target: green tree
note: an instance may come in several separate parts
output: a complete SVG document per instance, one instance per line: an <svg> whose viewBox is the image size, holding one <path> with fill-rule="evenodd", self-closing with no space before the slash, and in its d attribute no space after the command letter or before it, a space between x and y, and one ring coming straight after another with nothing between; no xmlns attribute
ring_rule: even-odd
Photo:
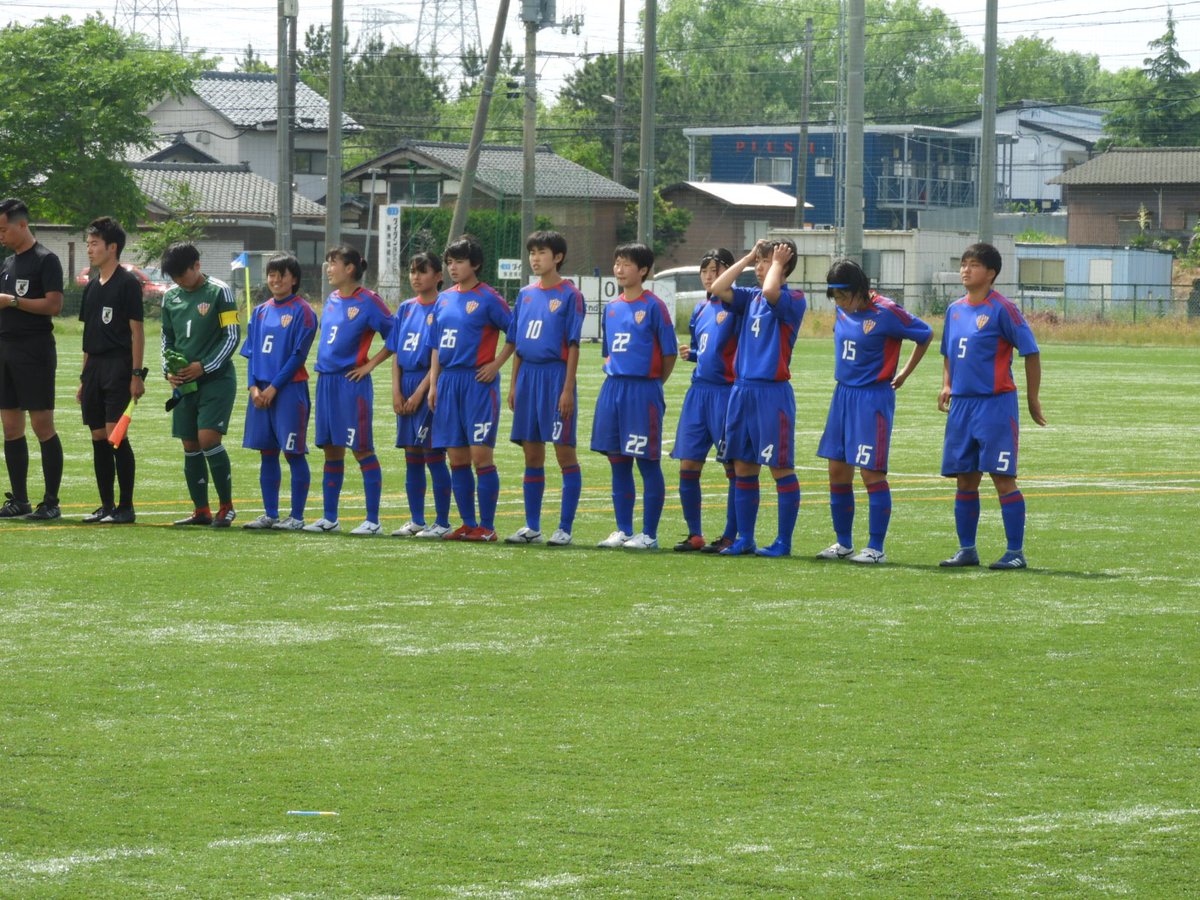
<svg viewBox="0 0 1200 900"><path fill-rule="evenodd" d="M429 74L419 57L407 47L394 45L386 47L377 40L368 44L361 53L356 53L347 73L345 99L346 112L367 129L363 137L364 144L377 154L395 146L405 136L425 136L438 121L441 108L445 100L445 89L440 79Z"/></svg>
<svg viewBox="0 0 1200 900"><path fill-rule="evenodd" d="M267 63L254 49L252 45L248 44L240 57L235 60L235 72L256 74L265 73L274 73L275 68Z"/></svg>
<svg viewBox="0 0 1200 900"><path fill-rule="evenodd" d="M1189 74L1190 66L1178 52L1174 15L1169 8L1166 33L1147 44L1156 55L1144 59L1144 67L1140 70L1122 70L1120 87L1123 91L1120 102L1114 105L1112 114L1105 120L1106 139L1101 146L1193 146L1200 143L1200 80Z"/></svg>
<svg viewBox="0 0 1200 900"><path fill-rule="evenodd" d="M210 62L150 49L140 36L122 33L96 16L76 24L66 17L43 19L31 25L11 24L0 30L0 95L7 99L0 109L0 179L7 194L25 197L37 217L82 227L93 217L109 213L130 226L145 217L145 202L124 160L129 146L148 146L156 137L145 111L168 95L181 97Z"/></svg>
<svg viewBox="0 0 1200 900"><path fill-rule="evenodd" d="M140 233L134 254L136 259L141 265L157 265L167 247L176 242L195 242L205 239L210 220L195 209L200 201L187 182L169 182L167 195L162 199L172 212L165 220L153 223Z"/></svg>
<svg viewBox="0 0 1200 900"><path fill-rule="evenodd" d="M678 208L662 197L657 190L653 193L655 205L652 248L657 258L665 256L670 250L684 240L692 218L692 213L685 209ZM638 204L632 202L626 205L624 219L618 230L618 240L625 242L637 240L638 220Z"/></svg>
<svg viewBox="0 0 1200 900"><path fill-rule="evenodd" d="M998 54L998 88L999 104L1004 105L1027 99L1069 104L1082 104L1098 99L1095 88L1100 81L1101 71L1098 55L1058 51L1051 40L1035 36L1022 36L1000 46Z"/></svg>

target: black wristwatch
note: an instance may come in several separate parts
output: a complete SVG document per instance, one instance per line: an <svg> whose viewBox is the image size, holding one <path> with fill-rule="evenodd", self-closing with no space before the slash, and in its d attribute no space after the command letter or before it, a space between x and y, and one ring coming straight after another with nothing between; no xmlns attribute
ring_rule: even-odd
<svg viewBox="0 0 1200 900"><path fill-rule="evenodd" d="M144 367L145 368L137 369L133 370L132 375L138 377L144 381L148 375L149 369Z"/></svg>

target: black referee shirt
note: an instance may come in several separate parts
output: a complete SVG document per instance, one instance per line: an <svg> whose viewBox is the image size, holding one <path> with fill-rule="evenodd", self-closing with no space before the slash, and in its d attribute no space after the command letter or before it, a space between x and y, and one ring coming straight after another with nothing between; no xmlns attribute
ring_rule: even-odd
<svg viewBox="0 0 1200 900"><path fill-rule="evenodd" d="M61 264L57 256L43 245L36 243L24 252L5 259L0 270L0 293L14 295L20 298L44 298L48 293L63 292L63 276ZM52 317L30 313L18 308L7 307L0 311L0 337L11 339L29 335L48 334L53 331Z"/></svg>
<svg viewBox="0 0 1200 900"><path fill-rule="evenodd" d="M131 352L132 338L129 324L131 320L142 321L144 317L142 287L136 276L119 264L112 276L102 285L98 276L92 277L84 289L79 318L84 324L82 349L88 356Z"/></svg>

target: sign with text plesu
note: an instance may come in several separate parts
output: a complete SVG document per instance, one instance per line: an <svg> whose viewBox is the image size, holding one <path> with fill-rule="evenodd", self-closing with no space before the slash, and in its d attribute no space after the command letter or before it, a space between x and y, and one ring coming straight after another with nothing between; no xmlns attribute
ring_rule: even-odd
<svg viewBox="0 0 1200 900"><path fill-rule="evenodd" d="M507 259L501 258L497 260L498 280L504 281L521 280L522 259Z"/></svg>

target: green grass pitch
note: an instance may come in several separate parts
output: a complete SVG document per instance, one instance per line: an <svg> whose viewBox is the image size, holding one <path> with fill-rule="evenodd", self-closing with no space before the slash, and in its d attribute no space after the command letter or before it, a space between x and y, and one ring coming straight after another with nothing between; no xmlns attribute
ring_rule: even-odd
<svg viewBox="0 0 1200 900"><path fill-rule="evenodd" d="M0 897L597 897L1194 896L1200 880L1200 365L1195 349L1044 344L1044 430L1023 419L1021 484L1028 501L1028 572L940 571L935 563L955 548L951 483L937 476L942 428L936 348L900 394L892 452L894 505L887 566L862 568L811 559L832 540L823 463L813 455L832 388L832 342L804 337L792 365L798 402L797 458L804 496L791 560L721 559L663 552L643 556L592 549L613 527L606 460L583 452L584 495L573 548L420 545L396 539L160 528L187 508L180 451L162 409L164 382L154 379L130 429L139 464L136 527L97 528L75 524L96 505L88 439L74 406L79 331L60 325L59 429L68 453L62 523L0 525ZM376 436L385 475L384 526L405 522L402 453L392 449L388 381L377 376ZM240 449L241 400L229 440L241 522L258 513L257 455ZM521 525L520 451L501 442L501 535ZM596 347L582 354L580 444L585 446L600 375ZM1004 550L995 493L985 493L979 545L986 564ZM722 520L724 477L713 463L703 476L710 537ZM668 461L664 546L683 536L675 466ZM343 521L361 518L361 480L348 465ZM690 372L684 363L668 386L668 437ZM774 535L774 495L765 472L759 540ZM555 525L558 476L549 466L545 521ZM337 811L337 817L288 817L288 810ZM30 486L42 487L35 448ZM859 534L867 505L859 486Z"/></svg>

